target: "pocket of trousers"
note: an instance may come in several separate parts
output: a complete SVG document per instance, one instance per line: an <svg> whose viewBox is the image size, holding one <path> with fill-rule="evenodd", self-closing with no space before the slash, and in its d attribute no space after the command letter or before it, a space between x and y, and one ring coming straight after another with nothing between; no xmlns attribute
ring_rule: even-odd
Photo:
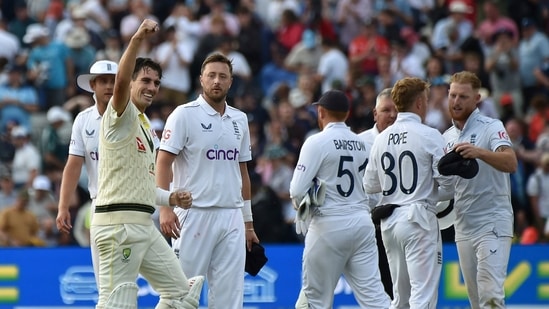
<svg viewBox="0 0 549 309"><path fill-rule="evenodd" d="M381 220L387 218L391 216L395 208L400 207L399 205L393 204L385 204L387 205L382 205L374 207L371 212L371 216L374 223L375 224L379 225Z"/></svg>

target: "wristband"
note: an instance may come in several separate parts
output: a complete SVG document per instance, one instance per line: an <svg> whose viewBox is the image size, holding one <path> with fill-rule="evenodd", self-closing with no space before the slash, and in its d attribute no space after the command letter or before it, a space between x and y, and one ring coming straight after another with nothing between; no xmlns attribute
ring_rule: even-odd
<svg viewBox="0 0 549 309"><path fill-rule="evenodd" d="M158 187L156 187L156 197L155 201L157 205L162 206L171 206L169 200L171 193L171 192Z"/></svg>
<svg viewBox="0 0 549 309"><path fill-rule="evenodd" d="M242 211L244 222L249 222L253 221L252 211L251 206L251 200L244 200L244 205L241 210L243 210Z"/></svg>

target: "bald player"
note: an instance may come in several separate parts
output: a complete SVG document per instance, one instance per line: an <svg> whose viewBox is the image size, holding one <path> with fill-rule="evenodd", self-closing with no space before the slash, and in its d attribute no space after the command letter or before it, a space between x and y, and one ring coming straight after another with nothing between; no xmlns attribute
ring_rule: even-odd
<svg viewBox="0 0 549 309"><path fill-rule="evenodd" d="M376 137L388 127L395 122L397 115L397 109L391 97L391 92L392 88L384 88L378 95L376 99L376 104L373 110L374 120L375 122L372 128L359 134L359 137L371 147ZM388 262L383 244L380 226L376 224L376 238L378 249L380 274L386 293L393 299L393 295L392 286ZM375 207L379 199L379 194L368 194L368 203L371 208Z"/></svg>
<svg viewBox="0 0 549 309"><path fill-rule="evenodd" d="M370 150L369 146L358 137L345 123L349 110L349 102L344 92L332 90L325 93L316 104L318 108L317 117L321 132L309 137L303 144L290 186L290 196L299 203L304 198L315 179L325 183L325 200L323 204L313 209L313 216L306 235L302 269L302 291L295 308L333 308L333 292L342 273L353 290L355 298L362 308L388 308L390 300L382 285L378 266L378 255L375 236L375 228L370 215L365 192L362 188L362 181Z"/></svg>
<svg viewBox="0 0 549 309"><path fill-rule="evenodd" d="M478 159L479 173L472 179L458 178L455 189L454 208L456 213L455 236L461 269L467 289L471 309L486 308L505 308L504 282L506 275L513 234L513 213L510 194L510 174L517 169L517 159L502 121L481 115L477 107L480 97L481 82L475 74L468 72L459 72L450 77L449 108L453 121L453 126L444 133L447 151L454 150L466 159Z"/></svg>
<svg viewBox="0 0 549 309"><path fill-rule="evenodd" d="M405 78L396 82L390 94L398 110L396 122L379 134L372 147L364 179L364 187L367 194L382 193L378 205L387 211L380 217L382 236L390 268L394 294L391 308L435 309L437 304L439 282L442 263L442 243L436 215L436 205L439 185L444 189L451 190L452 178L440 175L437 168L438 162L444 154L444 140L438 131L423 124L427 112L429 84L418 78Z"/></svg>

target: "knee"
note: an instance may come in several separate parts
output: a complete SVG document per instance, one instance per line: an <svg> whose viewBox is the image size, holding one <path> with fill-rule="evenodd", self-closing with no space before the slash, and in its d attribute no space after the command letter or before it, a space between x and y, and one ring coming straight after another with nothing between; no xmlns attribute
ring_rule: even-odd
<svg viewBox="0 0 549 309"><path fill-rule="evenodd" d="M104 307L104 309L137 309L137 298L138 288L136 283L131 282L127 282L119 285L112 291L108 298Z"/></svg>

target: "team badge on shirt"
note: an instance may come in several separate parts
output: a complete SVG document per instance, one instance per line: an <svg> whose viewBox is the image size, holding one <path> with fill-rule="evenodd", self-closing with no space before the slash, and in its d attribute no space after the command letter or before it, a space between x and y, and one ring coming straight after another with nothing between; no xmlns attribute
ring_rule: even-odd
<svg viewBox="0 0 549 309"><path fill-rule="evenodd" d="M234 133L238 141L239 139L240 141L241 135L238 125L236 121L232 121L233 126L234 130Z"/></svg>
<svg viewBox="0 0 549 309"><path fill-rule="evenodd" d="M91 129L91 131L89 131L86 129L85 128L85 133L87 138L91 138L94 137L95 129Z"/></svg>

